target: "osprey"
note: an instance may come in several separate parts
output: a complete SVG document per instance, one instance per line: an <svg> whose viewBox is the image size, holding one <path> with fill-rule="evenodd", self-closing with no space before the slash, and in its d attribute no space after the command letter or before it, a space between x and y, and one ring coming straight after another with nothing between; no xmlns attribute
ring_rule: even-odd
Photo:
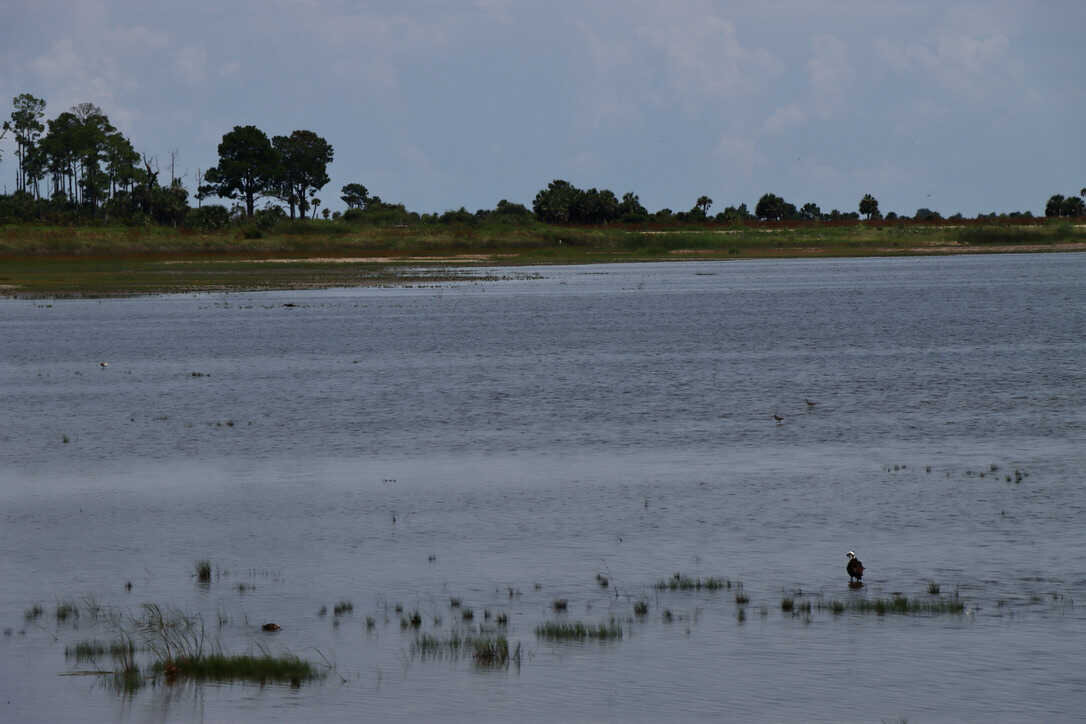
<svg viewBox="0 0 1086 724"><path fill-rule="evenodd" d="M850 551L847 554L848 562L846 566L846 570L850 577L850 584L853 580L862 581L864 569L862 562L856 557L854 552Z"/></svg>

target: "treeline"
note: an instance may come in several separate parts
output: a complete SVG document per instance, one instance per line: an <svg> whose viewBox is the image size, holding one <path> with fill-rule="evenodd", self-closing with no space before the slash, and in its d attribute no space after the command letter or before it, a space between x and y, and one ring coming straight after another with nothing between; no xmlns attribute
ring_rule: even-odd
<svg viewBox="0 0 1086 724"><path fill-rule="evenodd" d="M0 129L0 139L10 133L15 143L16 189L11 195L0 195L0 223L22 222L156 224L214 230L233 223L264 230L289 219L330 219L377 225L441 224L474 225L482 223L570 225L716 223L733 225L766 222L836 222L910 219L923 222L941 221L943 217L932 209L920 208L911 217L891 212L882 215L877 199L865 193L855 211L823 210L814 201L798 206L772 193L763 194L751 212L744 202L710 215L714 200L702 194L688 210L661 209L650 213L631 190L620 197L609 189L581 189L564 180L554 180L536 194L531 208L503 199L493 208L471 212L464 208L433 215L410 212L401 204L386 202L359 183L348 183L339 190L346 212L332 212L317 195L330 181L327 170L335 155L331 144L312 130L296 130L287 135L270 137L255 125L235 126L218 144L218 165L196 175L195 208L191 204L189 191L176 172L177 151L169 154L168 181L157 157L138 152L97 105L82 103L50 120L45 119L46 102L27 93L14 97L12 114ZM1047 217L1077 217L1086 215L1086 187L1077 194L1051 196L1044 209ZM1031 211L979 215L977 219L1008 220L1033 217ZM212 196L233 202L230 206L203 203ZM964 219L959 213L947 220Z"/></svg>

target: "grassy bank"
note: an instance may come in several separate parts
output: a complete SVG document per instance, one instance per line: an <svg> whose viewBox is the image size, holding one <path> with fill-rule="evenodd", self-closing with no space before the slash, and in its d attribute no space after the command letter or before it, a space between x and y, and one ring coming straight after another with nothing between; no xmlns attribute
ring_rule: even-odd
<svg viewBox="0 0 1086 724"><path fill-rule="evenodd" d="M1077 251L1086 249L1086 226L1060 222L1012 225L969 222L936 225L901 222L832 224L822 223L738 226L709 225L694 227L563 227L538 224L457 226L437 224L390 228L316 221L287 223L268 229L234 228L216 232L197 232L160 227L58 227L26 225L0 227L0 294L11 296L100 296L197 291L227 291L427 283L456 279L473 266L553 264L659 260L875 256L1030 251Z"/></svg>

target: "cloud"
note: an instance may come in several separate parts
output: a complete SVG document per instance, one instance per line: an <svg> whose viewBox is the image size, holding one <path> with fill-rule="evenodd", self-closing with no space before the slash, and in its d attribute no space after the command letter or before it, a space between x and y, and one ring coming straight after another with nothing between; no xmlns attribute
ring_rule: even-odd
<svg viewBox="0 0 1086 724"><path fill-rule="evenodd" d="M843 103L856 75L848 60L846 46L840 39L830 35L819 35L812 39L812 54L806 65L810 82L812 105L816 114L824 119L830 118Z"/></svg>
<svg viewBox="0 0 1086 724"><path fill-rule="evenodd" d="M750 136L725 133L718 138L714 151L714 155L728 165L727 173L735 173L750 178L757 167L764 165L765 159L758 149L756 143Z"/></svg>
<svg viewBox="0 0 1086 724"><path fill-rule="evenodd" d="M798 104L793 103L788 105L778 108L767 118L762 127L763 131L769 134L779 134L805 123L807 119L807 115Z"/></svg>
<svg viewBox="0 0 1086 724"><path fill-rule="evenodd" d="M175 67L182 80L190 86L194 86L204 82L207 74L207 53L204 48L192 46L187 46L180 49L175 56Z"/></svg>
<svg viewBox="0 0 1086 724"><path fill-rule="evenodd" d="M941 21L923 38L893 39L882 35L874 43L875 54L893 71L902 75L917 74L948 91L976 98L998 88L1006 89L1008 83L1021 84L1024 71L1022 63L1011 55L1011 36L996 14L977 9L976 13L964 13L959 7L947 11Z"/></svg>

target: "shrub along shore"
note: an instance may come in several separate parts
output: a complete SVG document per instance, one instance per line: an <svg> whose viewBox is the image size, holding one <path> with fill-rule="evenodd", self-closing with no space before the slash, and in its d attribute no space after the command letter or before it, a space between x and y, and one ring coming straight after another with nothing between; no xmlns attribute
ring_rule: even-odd
<svg viewBox="0 0 1086 724"><path fill-rule="evenodd" d="M23 224L0 226L0 295L24 297L110 296L161 293L316 288L340 286L434 283L478 274L473 267L686 260L925 255L1086 250L1086 225L1073 220L1036 219L1002 223L981 220L929 223L912 221L703 223L699 224L565 226L539 223L426 224L382 226L331 220L282 221L271 225L236 226L209 232L158 226L58 226Z"/></svg>

